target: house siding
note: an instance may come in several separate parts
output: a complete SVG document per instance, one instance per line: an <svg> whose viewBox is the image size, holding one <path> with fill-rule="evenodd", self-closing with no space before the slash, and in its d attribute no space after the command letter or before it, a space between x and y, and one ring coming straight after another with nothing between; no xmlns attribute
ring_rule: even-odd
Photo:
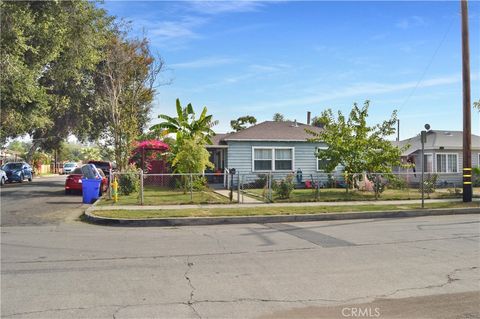
<svg viewBox="0 0 480 319"><path fill-rule="evenodd" d="M462 185L463 179L462 174L463 176L463 152L460 150L445 149L443 150L436 150L426 149L423 154L433 154L433 172L426 172L426 174L437 174L438 178L437 180L440 185L443 183L454 184L459 187ZM458 172L456 173L445 173L437 172L437 164L436 155L438 154L457 154L458 164L457 162ZM415 175L411 177L413 181L420 181L421 172L422 164L421 151L416 151L410 155L415 157L416 166L416 170ZM480 166L479 159L479 155L480 151L476 150L472 150L472 167L476 167ZM403 169L402 172L413 173L413 169Z"/></svg>
<svg viewBox="0 0 480 319"><path fill-rule="evenodd" d="M301 168L303 175L317 174L317 166L315 152L316 148L326 146L325 143L293 142L284 142L238 141L228 141L228 162L229 168L235 168L238 173L243 174L260 174L263 172L257 172L253 171L252 162L252 151L253 147L265 147L269 148L273 147L289 147L294 148L294 166L292 171L296 171ZM279 172L274 172L275 174L288 173L283 171Z"/></svg>

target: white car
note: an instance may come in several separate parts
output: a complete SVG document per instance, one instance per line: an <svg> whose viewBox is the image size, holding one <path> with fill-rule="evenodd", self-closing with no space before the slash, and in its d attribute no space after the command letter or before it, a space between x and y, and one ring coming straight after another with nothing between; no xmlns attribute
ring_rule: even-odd
<svg viewBox="0 0 480 319"><path fill-rule="evenodd" d="M5 171L4 171L0 169L0 185L4 185L8 179Z"/></svg>
<svg viewBox="0 0 480 319"><path fill-rule="evenodd" d="M70 163L64 163L63 168L63 174L70 174L74 169L78 167L78 164L73 162L68 162Z"/></svg>

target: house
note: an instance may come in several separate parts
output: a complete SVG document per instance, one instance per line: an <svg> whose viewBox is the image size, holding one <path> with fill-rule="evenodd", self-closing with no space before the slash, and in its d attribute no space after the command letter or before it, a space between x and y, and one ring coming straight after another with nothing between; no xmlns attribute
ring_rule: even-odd
<svg viewBox="0 0 480 319"><path fill-rule="evenodd" d="M324 143L309 142L308 139L314 137L305 131L308 129L318 133L321 128L292 121L279 122L271 121L266 121L237 132L225 134L217 134L213 139L213 145L206 146L211 154L211 161L215 166L215 172L223 172L227 169L235 168L236 172L242 175L258 176L259 174L272 173L277 177L285 176L289 173L301 171L304 181L310 176L324 172L322 162L318 160L315 154L317 148L326 147Z"/></svg>
<svg viewBox="0 0 480 319"><path fill-rule="evenodd" d="M431 130L427 132L427 139L424 148L424 160L422 164L421 153L421 144L420 135L405 140L392 142L399 147L409 146L406 150L402 152L402 163L407 164L412 164L412 168L406 169L397 168L397 172L406 173L411 173L410 181L415 182L419 182L421 172L421 168L424 164L424 171L428 174L438 174L438 183L453 184L460 186L462 185L463 153L463 131L456 131ZM472 167L476 167L480 166L480 136L472 135Z"/></svg>

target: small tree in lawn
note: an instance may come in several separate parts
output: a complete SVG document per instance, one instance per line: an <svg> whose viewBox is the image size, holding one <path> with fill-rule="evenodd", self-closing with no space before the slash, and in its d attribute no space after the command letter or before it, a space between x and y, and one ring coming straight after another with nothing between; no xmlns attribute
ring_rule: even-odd
<svg viewBox="0 0 480 319"><path fill-rule="evenodd" d="M323 130L319 132L315 132L307 129L308 132L314 136L309 141L316 142L323 142L327 144L327 149L318 149L316 154L319 159L327 162L326 171L332 171L339 165L344 165L347 186L346 191L348 192L349 186L353 184L353 178L351 173L389 173L395 165L400 165L400 156L402 150L395 146L385 138L395 133L395 124L397 120L396 111L393 112L390 119L373 126L368 126L366 120L368 116L369 102L368 99L361 108L355 102L348 118L339 111L336 118L331 109L325 110L318 118L319 123L323 125ZM384 187L374 187L380 191ZM380 192L376 191L376 198Z"/></svg>
<svg viewBox="0 0 480 319"><path fill-rule="evenodd" d="M176 99L176 105L177 117L172 117L162 114L158 116L164 121L151 127L151 130L162 136L166 136L169 134L175 134L175 141L171 144L170 153L170 160L175 172L180 173L203 173L205 169L214 167L209 159L210 155L206 147L207 144L212 144L211 139L215 134L211 128L219 122L212 119L213 116L207 114L207 108L203 107L198 119L192 105L188 104L186 107L182 107L179 99ZM182 184L185 192L190 184L190 177L183 177ZM204 177L198 178L196 176L195 185L201 185L206 183Z"/></svg>
<svg viewBox="0 0 480 319"><path fill-rule="evenodd" d="M183 138L179 141L176 147L176 153L173 154L172 165L177 173L202 173L207 168L212 168L215 166L209 161L210 154L205 147L205 141L201 135L193 135L195 136ZM196 184L201 184L198 177L191 181L189 176L183 176L182 185L185 193L190 186L190 182L194 182Z"/></svg>

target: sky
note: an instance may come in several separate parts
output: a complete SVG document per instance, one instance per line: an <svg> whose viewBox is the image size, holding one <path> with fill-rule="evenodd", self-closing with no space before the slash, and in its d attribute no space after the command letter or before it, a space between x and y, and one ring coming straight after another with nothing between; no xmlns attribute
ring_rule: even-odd
<svg viewBox="0 0 480 319"><path fill-rule="evenodd" d="M375 124L389 118L394 110L398 110L401 140L415 136L428 122L433 130L462 130L461 38L459 1L426 2L410 1L397 2L389 1L355 2L299 1L173 1L108 1L100 4L108 13L131 22L131 36L146 36L150 41L152 51L159 54L166 62L166 68L159 82L170 82L158 88L152 114L152 123L158 122L157 114L175 115L175 101L178 97L183 105L191 103L199 113L204 105L219 123L214 129L218 132L231 132L230 120L246 115L254 115L258 121L271 120L274 113L280 112L290 119L305 123L307 110L314 116L328 108L348 114L354 102L361 104L370 99L369 124ZM472 101L480 99L480 1L469 1L469 10ZM472 111L472 131L480 136L480 121L478 111Z"/></svg>

